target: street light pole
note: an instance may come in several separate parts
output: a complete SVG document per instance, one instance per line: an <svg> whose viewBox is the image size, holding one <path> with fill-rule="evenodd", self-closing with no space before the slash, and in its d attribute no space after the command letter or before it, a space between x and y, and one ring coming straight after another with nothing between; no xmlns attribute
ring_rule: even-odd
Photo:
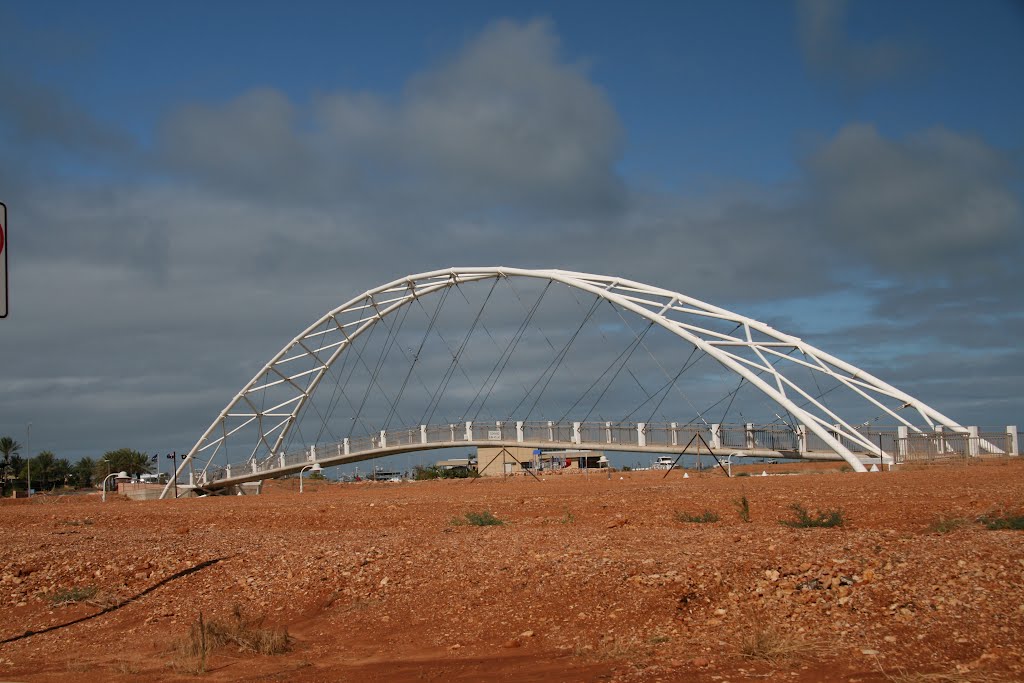
<svg viewBox="0 0 1024 683"><path fill-rule="evenodd" d="M28 422L26 429L27 433L27 483L26 492L28 497L31 497L32 488L31 487L31 429L32 423Z"/></svg>
<svg viewBox="0 0 1024 683"><path fill-rule="evenodd" d="M171 477L173 478L174 498L177 499L178 495L177 484L177 480L176 451L173 451L172 454L167 454L166 458L172 459Z"/></svg>
<svg viewBox="0 0 1024 683"><path fill-rule="evenodd" d="M314 464L305 466L301 469L299 474L300 484L300 493L303 493L303 473L307 470L314 472L320 472L322 469L319 463L314 463Z"/></svg>
<svg viewBox="0 0 1024 683"><path fill-rule="evenodd" d="M106 502L107 482L109 479L118 477L127 478L128 476L126 472L122 471L123 472L109 474L105 477L103 481L103 485L102 502Z"/></svg>

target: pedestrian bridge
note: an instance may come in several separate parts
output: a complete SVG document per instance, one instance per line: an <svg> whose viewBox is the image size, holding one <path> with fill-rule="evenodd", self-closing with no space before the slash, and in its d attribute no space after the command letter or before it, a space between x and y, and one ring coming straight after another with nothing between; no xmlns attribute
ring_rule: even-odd
<svg viewBox="0 0 1024 683"><path fill-rule="evenodd" d="M696 425L628 423L568 423L518 421L477 424L422 425L416 428L384 431L377 435L311 446L307 449L240 465L219 467L199 477L189 476L189 486L211 492L221 491L246 482L293 475L314 463L324 467L344 465L393 455L457 447L480 447L589 450L638 453L796 459L842 462L843 458L805 429L792 430L774 425ZM863 431L864 439L881 444L882 448L869 449L862 443L850 442L846 445L866 465L889 466L915 460L998 454L1016 454L1016 434L1012 426L1005 432L980 433L971 426L966 436L937 430L927 435L911 437L908 428L899 427L888 430Z"/></svg>
<svg viewBox="0 0 1024 683"><path fill-rule="evenodd" d="M336 466L397 454L448 448L489 446L784 458L845 461L854 471L865 472L872 463L897 464L918 458L1017 453L1017 428L982 429L964 426L919 399L852 364L755 319L720 308L681 293L622 278L559 270L477 267L447 269L407 276L369 290L326 313L282 348L223 408L179 464L173 481L214 493L245 482L289 475L309 465Z"/></svg>

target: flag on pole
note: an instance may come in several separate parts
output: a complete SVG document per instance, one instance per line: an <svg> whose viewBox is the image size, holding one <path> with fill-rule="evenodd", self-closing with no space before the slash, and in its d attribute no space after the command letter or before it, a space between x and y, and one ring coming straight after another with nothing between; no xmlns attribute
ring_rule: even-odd
<svg viewBox="0 0 1024 683"><path fill-rule="evenodd" d="M159 455L158 454L154 454L151 459L153 463L154 462L158 462Z"/></svg>

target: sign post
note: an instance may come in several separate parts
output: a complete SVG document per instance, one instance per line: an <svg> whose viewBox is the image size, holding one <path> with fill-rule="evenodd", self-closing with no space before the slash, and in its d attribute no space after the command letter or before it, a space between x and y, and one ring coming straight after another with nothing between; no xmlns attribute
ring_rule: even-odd
<svg viewBox="0 0 1024 683"><path fill-rule="evenodd" d="M7 209L5 204L0 201L0 318L5 318L8 314L8 283L7 260Z"/></svg>

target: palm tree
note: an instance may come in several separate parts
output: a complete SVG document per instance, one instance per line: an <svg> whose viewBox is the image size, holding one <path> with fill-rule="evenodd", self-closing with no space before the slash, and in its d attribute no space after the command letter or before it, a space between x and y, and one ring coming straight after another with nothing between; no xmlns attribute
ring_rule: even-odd
<svg viewBox="0 0 1024 683"><path fill-rule="evenodd" d="M0 437L0 476L2 476L3 489L5 493L10 472L17 473L13 466L12 458L19 457L21 445L9 436Z"/></svg>
<svg viewBox="0 0 1024 683"><path fill-rule="evenodd" d="M96 473L97 479L101 479L106 473L107 464L109 463L109 472L116 472L124 471L131 475L137 475L151 472L152 466L149 456L135 450L126 448L123 448L107 452L100 461L96 462Z"/></svg>
<svg viewBox="0 0 1024 683"><path fill-rule="evenodd" d="M42 451L35 457L30 459L34 475L40 483L39 489L44 491L53 478L53 470L56 459L54 454L50 451Z"/></svg>
<svg viewBox="0 0 1024 683"><path fill-rule="evenodd" d="M54 461L51 471L51 474L55 485L66 486L72 473L72 468L71 463L66 459L62 458Z"/></svg>
<svg viewBox="0 0 1024 683"><path fill-rule="evenodd" d="M94 471L96 464L90 457L83 457L80 461L75 464L73 468L73 472L77 486L82 487L87 487L92 486Z"/></svg>

